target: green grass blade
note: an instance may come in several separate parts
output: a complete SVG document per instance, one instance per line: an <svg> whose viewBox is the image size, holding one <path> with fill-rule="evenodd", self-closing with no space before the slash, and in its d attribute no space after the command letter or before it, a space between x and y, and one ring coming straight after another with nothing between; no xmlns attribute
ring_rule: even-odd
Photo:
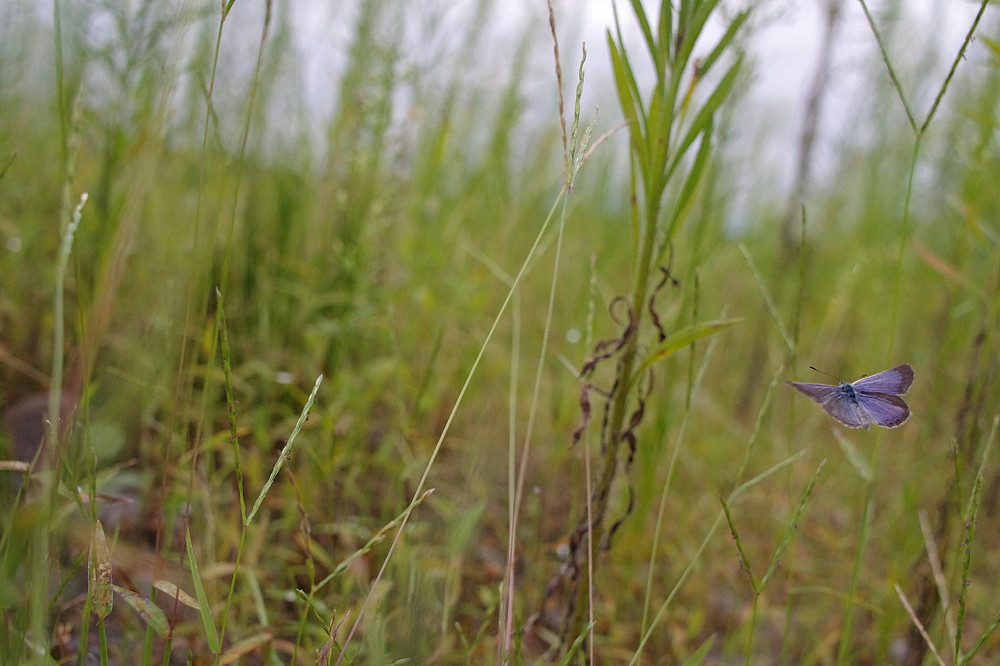
<svg viewBox="0 0 1000 666"><path fill-rule="evenodd" d="M801 450L778 463L764 472L749 480L734 489L730 495L729 500L731 501L738 496L753 486L759 483L770 476L803 457L809 453L805 450Z"/></svg>
<svg viewBox="0 0 1000 666"><path fill-rule="evenodd" d="M192 541L190 535L190 530L186 529L185 533L187 556L189 568L191 573L198 603L200 615L205 632L205 637L212 652L218 654L220 650L220 640L216 629L210 604L202 582Z"/></svg>
<svg viewBox="0 0 1000 666"><path fill-rule="evenodd" d="M873 473L871 465L867 459L862 455L848 438L844 434L839 428L833 428L834 436L848 461L856 471L860 478L866 482L870 482L873 477Z"/></svg>
<svg viewBox="0 0 1000 666"><path fill-rule="evenodd" d="M758 583L753 574L749 558L744 548L729 507L727 500L723 497L721 500L723 511L729 525L732 536L738 550L740 556L741 566L746 573L748 577L755 596L760 593L761 587Z"/></svg>
<svg viewBox="0 0 1000 666"><path fill-rule="evenodd" d="M706 76L721 55L727 51L740 28L745 24L750 15L750 10L744 10L739 13L736 18L731 21L726 31L714 48L702 61L700 65L700 76Z"/></svg>
<svg viewBox="0 0 1000 666"><path fill-rule="evenodd" d="M681 666L700 666L704 661L715 643L716 635L712 634L707 638L699 648L682 662Z"/></svg>
<svg viewBox="0 0 1000 666"><path fill-rule="evenodd" d="M686 14L687 20L683 19L678 34L684 38L679 45L673 64L674 68L685 68L697 41L697 37L702 34L706 23L718 4L720 0L706 0L698 3L681 2L682 13L686 7L694 5L694 9Z"/></svg>
<svg viewBox="0 0 1000 666"><path fill-rule="evenodd" d="M663 66L658 75L659 80L665 79L665 70L667 66L671 65L671 52L673 37L673 24L674 16L672 2L671 0L661 0L659 11L658 30L658 38L662 55Z"/></svg>
<svg viewBox="0 0 1000 666"><path fill-rule="evenodd" d="M677 148L673 159L666 171L666 177L668 181L681 162L688 149L702 132L706 131L711 125L712 118L714 114L728 98L736 82L743 60L741 55L734 63L698 112Z"/></svg>
<svg viewBox="0 0 1000 666"><path fill-rule="evenodd" d="M645 44L657 68L658 73L662 73L661 64L657 55L658 51L655 37L654 36L647 16L641 0L630 0L631 7L642 32Z"/></svg>
<svg viewBox="0 0 1000 666"><path fill-rule="evenodd" d="M670 220L666 228L665 238L672 238L689 211L695 195L706 174L706 166L713 147L712 136L713 127L711 121L702 136L698 151L683 185L677 197ZM661 248L658 261L662 263L664 254L670 244L664 243Z"/></svg>
<svg viewBox="0 0 1000 666"><path fill-rule="evenodd" d="M639 376L655 364L672 354L688 346L698 340L716 333L744 320L740 318L730 318L699 323L688 326L673 333L652 349L640 365L635 376Z"/></svg>
<svg viewBox="0 0 1000 666"><path fill-rule="evenodd" d="M631 146L639 163L641 172L646 172L648 160L646 147L642 139L642 134L645 130L646 122L639 99L639 92L626 55L615 42L609 30L607 37L616 90L624 117L629 124L629 133Z"/></svg>
<svg viewBox="0 0 1000 666"><path fill-rule="evenodd" d="M755 279L759 290L778 329L790 353L795 351L795 344L779 312L776 304L761 275L757 269L747 248L742 242L737 244L749 268Z"/></svg>

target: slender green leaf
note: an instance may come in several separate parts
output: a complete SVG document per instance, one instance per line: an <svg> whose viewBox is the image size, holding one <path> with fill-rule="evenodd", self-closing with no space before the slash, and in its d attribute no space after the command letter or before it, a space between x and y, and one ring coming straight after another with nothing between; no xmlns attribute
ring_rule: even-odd
<svg viewBox="0 0 1000 666"><path fill-rule="evenodd" d="M993 617L969 652L963 656L959 663L963 665L969 663L989 637L1000 625L1000 610Z"/></svg>
<svg viewBox="0 0 1000 666"><path fill-rule="evenodd" d="M665 74L666 67L670 66L672 59L673 21L673 9L671 0L661 0L659 12L658 31L659 51L662 55L663 65L663 69L658 70L658 80L666 79Z"/></svg>
<svg viewBox="0 0 1000 666"><path fill-rule="evenodd" d="M657 46L655 38L652 32L650 24L641 0L630 0L632 8L641 30L648 50L657 66L658 73L660 70L657 55Z"/></svg>
<svg viewBox="0 0 1000 666"><path fill-rule="evenodd" d="M989 38L979 35L978 38L995 56L1000 57L1000 42L995 41Z"/></svg>
<svg viewBox="0 0 1000 666"><path fill-rule="evenodd" d="M750 14L749 10L744 10L739 13L735 19L733 19L725 32L711 52L701 61L699 69L699 75L705 77L722 54L728 49L740 28L745 24Z"/></svg>
<svg viewBox="0 0 1000 666"><path fill-rule="evenodd" d="M608 35L608 42L615 82L616 89L625 119L629 124L630 143L633 151L638 158L641 170L645 173L647 164L647 148L642 136L646 126L646 122L638 97L638 89L634 79L626 55L618 48L609 30Z"/></svg>
<svg viewBox="0 0 1000 666"><path fill-rule="evenodd" d="M209 647L212 652L218 653L220 649L220 640L215 626L210 604L201 579L193 545L190 535L190 531L186 529L185 534L187 555L189 567L192 576L199 607L199 611Z"/></svg>
<svg viewBox="0 0 1000 666"><path fill-rule="evenodd" d="M704 661L713 646L717 635L713 634L708 637L698 649L682 662L681 666L700 666ZM664 4L669 4L669 2L665 2Z"/></svg>
<svg viewBox="0 0 1000 666"><path fill-rule="evenodd" d="M686 68L698 38L702 33L706 23L718 4L719 0L707 0L696 4L694 11L689 13L689 20L685 20L681 28L681 33L684 38L679 45L673 66L682 70ZM682 11L692 3L681 2Z"/></svg>
<svg viewBox="0 0 1000 666"><path fill-rule="evenodd" d="M712 148L712 128L711 123L702 135L698 152L678 195L664 236L667 241L662 244L658 261L662 262L663 255L681 222L686 216L694 199L694 194L698 191L698 187L702 181L702 177L706 172L706 167Z"/></svg>
<svg viewBox="0 0 1000 666"><path fill-rule="evenodd" d="M748 266L756 281L758 288L779 331L789 351L794 351L795 347L795 343L790 335L776 304L769 291L762 277L756 267L749 253L749 251L744 244L738 242L738 247L743 255Z"/></svg>
<svg viewBox="0 0 1000 666"><path fill-rule="evenodd" d="M868 482L872 480L872 470L869 463L848 438L844 436L843 432L838 428L834 428L834 436L849 462L863 481Z"/></svg>
<svg viewBox="0 0 1000 666"><path fill-rule="evenodd" d="M742 318L730 318L699 323L681 329L670 335L650 351L637 372L640 374L659 361L696 341L742 321Z"/></svg>
<svg viewBox="0 0 1000 666"><path fill-rule="evenodd" d="M559 662L559 666L565 666L576 663L581 647L588 636L590 636L596 621L592 621L582 628L580 633L569 647Z"/></svg>
<svg viewBox="0 0 1000 666"><path fill-rule="evenodd" d="M742 484L731 492L729 499L731 501L739 495L760 482L806 455L807 451L803 450L786 458L772 467Z"/></svg>
<svg viewBox="0 0 1000 666"><path fill-rule="evenodd" d="M749 558L744 548L729 507L729 505L724 496L721 500L723 511L730 528L731 534L739 552L741 565L748 577L755 596L760 594L761 587L758 583L753 574Z"/></svg>
<svg viewBox="0 0 1000 666"><path fill-rule="evenodd" d="M674 159L666 173L668 179L673 174L690 145L696 140L697 136L711 126L712 115L725 102L733 88L743 60L741 55L733 64L695 117L677 148Z"/></svg>

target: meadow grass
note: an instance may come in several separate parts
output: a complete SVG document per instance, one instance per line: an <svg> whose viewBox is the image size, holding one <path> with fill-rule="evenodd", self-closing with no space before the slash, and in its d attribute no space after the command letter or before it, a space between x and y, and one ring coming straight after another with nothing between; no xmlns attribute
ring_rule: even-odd
<svg viewBox="0 0 1000 666"><path fill-rule="evenodd" d="M15 446L27 423L9 418L0 465L0 663L535 663L987 663L998 655L996 499L1000 298L996 125L1000 48L986 1L940 81L912 71L924 53L903 56L866 2L859 5L870 22L873 142L842 148L833 178L799 202L792 236L780 215L782 193L757 185L759 213L745 229L727 227L739 163L726 138L739 131L754 13L726 13L716 0L621 4L605 44L580 49L563 35L559 6L532 18L481 67L474 64L498 7L481 2L457 23L443 11L410 35L408 6L386 0L356 5L329 116L311 120L288 7L230 2L221 5L56 2L51 22L40 20L32 3L10 2L0 23L0 282L0 399L8 416L25 397L44 396L45 446L15 460ZM813 364L851 379L905 361L916 368L909 421L897 430L845 431L785 386ZM588 107L594 60L610 62L619 109ZM915 79L933 93L925 102L905 85ZM535 109L549 108L552 122L537 123Z"/></svg>

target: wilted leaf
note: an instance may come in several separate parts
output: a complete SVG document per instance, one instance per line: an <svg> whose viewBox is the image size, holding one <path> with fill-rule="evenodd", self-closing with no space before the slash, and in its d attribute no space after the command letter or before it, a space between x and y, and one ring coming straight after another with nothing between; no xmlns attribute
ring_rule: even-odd
<svg viewBox="0 0 1000 666"><path fill-rule="evenodd" d="M163 611L153 602L130 590L117 586L113 586L114 591L128 603L140 616L159 636L163 637L167 635L169 631L169 625Z"/></svg>
<svg viewBox="0 0 1000 666"><path fill-rule="evenodd" d="M185 591L172 582L166 580L158 579L152 583L153 587L165 593L168 597L172 599L176 598L181 603L193 609L199 608L197 600Z"/></svg>
<svg viewBox="0 0 1000 666"><path fill-rule="evenodd" d="M95 525L88 557L89 591L93 604L93 611L99 618L106 618L111 612L113 607L112 568L110 553L101 521L98 520Z"/></svg>
<svg viewBox="0 0 1000 666"><path fill-rule="evenodd" d="M266 632L262 632L239 641L223 652L219 660L219 664L224 665L236 663L243 657L249 654L261 646L272 640L272 635Z"/></svg>

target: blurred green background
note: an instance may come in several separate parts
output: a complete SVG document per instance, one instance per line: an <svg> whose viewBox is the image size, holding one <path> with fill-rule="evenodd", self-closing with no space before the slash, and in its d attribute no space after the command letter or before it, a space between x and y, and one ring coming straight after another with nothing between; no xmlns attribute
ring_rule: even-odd
<svg viewBox="0 0 1000 666"><path fill-rule="evenodd" d="M54 357L65 360L63 391L79 406L57 465L51 515L42 520L16 466L0 470L3 540L0 661L26 657L25 645L70 662L98 649L83 604L95 489L116 572L148 598L152 581L166 577L193 594L183 537L189 527L214 614L227 616L225 653L257 663L314 663L333 622L361 620L348 651L356 663L490 663L504 641L500 597L511 522L517 525L515 628L554 602L545 587L561 567L559 544L585 511L588 439L569 446L581 418L578 372L596 341L618 337L624 316L612 303L629 292L635 269L627 131L620 128L591 152L566 203L564 235L548 226L465 394L462 389L486 336L564 183L559 106L546 8L532 5L512 17L500 3L354 2L310 16L301 3L228 3L223 21L217 3L6 0L0 7L0 404L8 418L0 458L14 461L18 404L52 390ZM656 294L660 315L669 330L728 316L742 320L657 364L632 468L613 493L616 516L635 501L608 551L598 556L594 604L596 663L679 663L706 645L702 663L931 663L893 586L903 589L945 654L987 636L977 658L1000 652L991 624L996 615L998 467L990 452L998 421L1000 285L1000 22L989 6L930 122L923 126L976 11L971 2L955 43L914 45L913 31L934 31L893 2L877 3L873 15L899 86L895 87L859 5L824 24L839 62L822 78L820 65L789 98L817 101L827 120L761 109L755 87L778 67L759 44L790 10L780 2L760 2L725 57L748 51L736 88L714 119L714 152L665 262L675 281ZM825 381L810 364L850 381L905 361L916 369L909 422L894 431L845 431L782 381ZM214 660L195 608L171 614L172 639L144 639L147 624L120 602L110 618L116 658ZM223 294L242 482L249 502L259 494L319 375L325 375L316 402L253 527L243 532L219 335ZM620 122L606 45L600 32L588 49L580 122L600 135ZM584 20L567 4L555 6L567 120L571 122ZM792 516L798 525L767 588L756 600L720 511L725 496L755 575L767 569ZM396 527L380 532L408 506L460 394L461 402L426 481L436 491L414 511L373 592ZM66 270L64 321L54 307L61 238L83 191L89 193ZM520 447L534 409L521 514L511 520L509 446ZM511 660L532 663L552 635L514 637ZM640 43L631 5L617 7L626 36ZM41 530L51 535L42 564L27 545ZM738 7L722 5L708 25L719 32ZM709 97L720 72L692 87L695 101ZM799 515L802 491L825 458L822 474ZM734 496L734 488L784 462L780 469ZM812 125L820 148L810 153L801 134ZM551 318L546 314L554 267L559 272ZM853 76L855 98L831 94ZM944 567L935 577L927 552L935 547ZM648 69L638 52L636 74L641 89ZM610 364L593 379L609 391ZM594 432L604 413L594 392ZM228 588L238 555L243 574Z"/></svg>

